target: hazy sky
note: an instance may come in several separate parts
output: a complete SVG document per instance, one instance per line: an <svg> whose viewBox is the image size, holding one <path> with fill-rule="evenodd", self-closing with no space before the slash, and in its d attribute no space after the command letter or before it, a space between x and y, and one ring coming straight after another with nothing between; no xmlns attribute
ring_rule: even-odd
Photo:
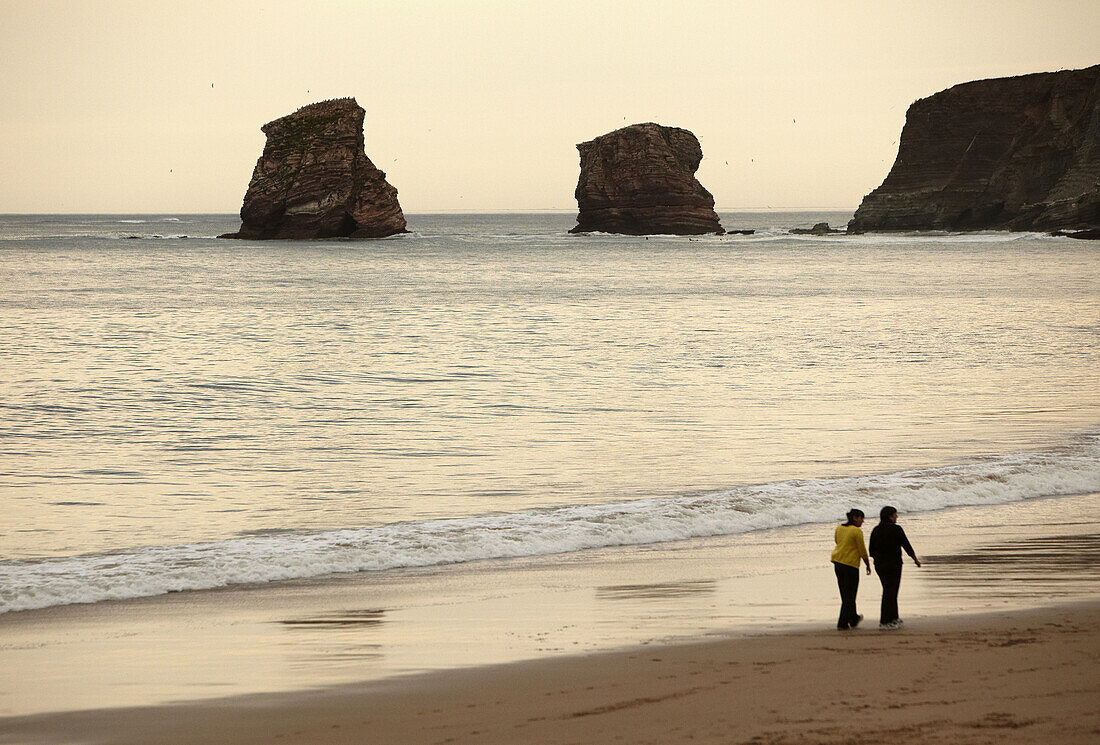
<svg viewBox="0 0 1100 745"><path fill-rule="evenodd" d="M573 209L579 162L575 144L630 123L649 121L691 129L701 141L705 158L698 174L721 208L852 207L885 178L909 103L962 81L1100 64L1100 4L1097 0L861 2L697 2L690 0L648 2L420 1L204 2L0 1L0 212L236 212L264 142L261 125L317 100L353 95L366 110L366 153L389 177L406 212L461 209Z"/></svg>

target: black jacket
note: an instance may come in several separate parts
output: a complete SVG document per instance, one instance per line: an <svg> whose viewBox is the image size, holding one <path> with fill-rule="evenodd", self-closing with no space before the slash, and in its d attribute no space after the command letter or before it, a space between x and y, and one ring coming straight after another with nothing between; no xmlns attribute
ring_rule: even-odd
<svg viewBox="0 0 1100 745"><path fill-rule="evenodd" d="M895 523L885 521L878 524L871 532L869 544L869 553L874 559L877 565L901 565L902 561L901 552L903 548L910 557L915 558L915 553L907 538L903 529Z"/></svg>

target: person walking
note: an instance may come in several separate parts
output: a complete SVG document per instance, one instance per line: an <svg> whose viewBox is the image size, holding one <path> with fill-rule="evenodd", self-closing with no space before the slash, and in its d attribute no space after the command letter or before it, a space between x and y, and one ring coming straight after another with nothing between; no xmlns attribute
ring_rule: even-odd
<svg viewBox="0 0 1100 745"><path fill-rule="evenodd" d="M880 511L880 522L872 531L870 537L870 553L874 560L875 570L882 585L882 595L880 615L880 629L896 629L903 623L899 616L897 600L902 572L902 549L910 556L917 567L921 565L902 527L897 524L898 513L896 507L884 506Z"/></svg>
<svg viewBox="0 0 1100 745"><path fill-rule="evenodd" d="M859 569L861 559L866 565L866 574L871 574L871 566L861 527L864 521L864 513L857 509L851 509L847 514L847 522L837 527L834 535L836 544L831 557L837 579L841 600L841 607L837 628L843 630L855 628L864 617L857 613L856 600L859 583Z"/></svg>

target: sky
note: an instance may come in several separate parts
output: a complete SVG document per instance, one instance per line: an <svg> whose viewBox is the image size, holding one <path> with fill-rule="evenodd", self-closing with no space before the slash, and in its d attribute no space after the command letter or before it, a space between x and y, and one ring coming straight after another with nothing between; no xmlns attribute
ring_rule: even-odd
<svg viewBox="0 0 1100 745"><path fill-rule="evenodd" d="M632 123L651 121L694 131L705 153L697 177L715 197L718 209L854 208L885 176L893 162L906 109L914 100L969 80L1100 64L1100 4L1097 0L868 2L744 1L537 2L520 0L243 2L129 2L0 0L0 213L236 213L264 143L261 125L315 101L353 95L366 110L365 152L398 190L404 212L573 209L579 166L576 144Z"/></svg>

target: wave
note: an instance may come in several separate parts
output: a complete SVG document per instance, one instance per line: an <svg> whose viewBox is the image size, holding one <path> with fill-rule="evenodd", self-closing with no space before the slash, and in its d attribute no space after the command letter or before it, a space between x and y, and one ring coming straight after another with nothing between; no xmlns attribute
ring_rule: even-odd
<svg viewBox="0 0 1100 745"><path fill-rule="evenodd" d="M792 234L789 227L766 226L762 227L739 223L731 226L731 230L752 229L752 234L727 233L720 235L709 234L697 235L655 234L639 236L593 231L568 236L580 245L586 240L632 245L648 239L664 241L744 244L786 242L842 245L945 244L1001 244L1024 240L1057 240L1055 236L1039 232L979 231L953 232L941 231L871 232L858 234L836 233L825 235ZM525 234L518 233L489 235L480 233L450 234L448 238L464 243L484 243L487 239L497 243L543 241L561 242L564 234L557 232Z"/></svg>
<svg viewBox="0 0 1100 745"><path fill-rule="evenodd" d="M110 241L123 240L176 240L197 239L208 240L217 239L215 235L157 234L114 233L52 234L28 234L0 236L0 240L15 241L45 241L68 240L106 240Z"/></svg>
<svg viewBox="0 0 1100 745"><path fill-rule="evenodd" d="M1027 232L989 231L950 232L943 231L883 232L872 232L857 234L838 233L822 236L800 234L796 235L788 232L765 232L759 237L766 240L787 239L797 241L837 242L863 244L910 244L924 242L951 243L1004 243L1022 240L1051 239L1056 238L1048 233ZM751 241L754 236L743 236Z"/></svg>
<svg viewBox="0 0 1100 745"><path fill-rule="evenodd" d="M150 547L68 557L0 561L0 613L59 605L151 596L176 591L210 589L244 583L259 583L348 573L566 553L596 548L659 543L837 520L853 505L872 511L887 502L908 513L958 506L999 504L1041 497L1074 495L1100 491L1100 432L1090 432L1067 446L1036 452L989 457L962 464L877 475L785 481L736 487L706 494L534 509L514 513L396 523L309 533L273 533L195 544Z"/></svg>

